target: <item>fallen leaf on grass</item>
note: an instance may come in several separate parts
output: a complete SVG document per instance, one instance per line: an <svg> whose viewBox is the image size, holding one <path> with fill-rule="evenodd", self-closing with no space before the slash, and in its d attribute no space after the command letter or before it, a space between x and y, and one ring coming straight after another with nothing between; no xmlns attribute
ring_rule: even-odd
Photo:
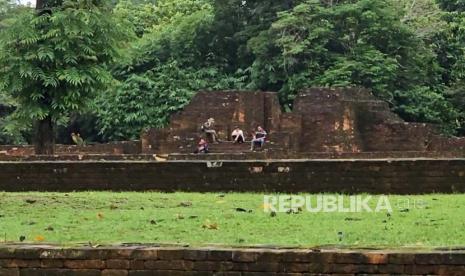
<svg viewBox="0 0 465 276"><path fill-rule="evenodd" d="M41 242L45 240L45 237L41 235L38 235L34 237L34 241Z"/></svg>
<svg viewBox="0 0 465 276"><path fill-rule="evenodd" d="M103 219L104 218L104 214L99 212L98 214L97 212L97 218L99 219Z"/></svg>
<svg viewBox="0 0 465 276"><path fill-rule="evenodd" d="M214 230L218 230L219 228L217 223L213 223L209 220L207 219L202 226L202 228L207 229Z"/></svg>

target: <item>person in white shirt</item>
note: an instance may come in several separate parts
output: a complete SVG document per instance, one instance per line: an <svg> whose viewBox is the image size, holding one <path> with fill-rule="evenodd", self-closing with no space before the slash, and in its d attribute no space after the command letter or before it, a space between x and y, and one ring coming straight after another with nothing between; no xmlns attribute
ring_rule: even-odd
<svg viewBox="0 0 465 276"><path fill-rule="evenodd" d="M231 135L234 143L244 143L245 141L244 133L243 132L239 127L235 127Z"/></svg>

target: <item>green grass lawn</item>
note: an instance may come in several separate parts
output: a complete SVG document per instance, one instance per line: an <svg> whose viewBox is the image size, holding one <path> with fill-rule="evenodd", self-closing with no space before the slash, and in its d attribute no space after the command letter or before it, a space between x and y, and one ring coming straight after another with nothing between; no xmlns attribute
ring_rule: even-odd
<svg viewBox="0 0 465 276"><path fill-rule="evenodd" d="M126 243L176 243L196 245L218 244L239 246L252 245L304 246L333 245L360 247L392 247L407 246L420 247L465 245L465 195L388 196L394 212L367 213L312 213L304 211L293 213L279 213L275 215L264 211L263 195L231 193L222 194L178 193L120 193L98 192L62 193L12 193L0 192L0 242L18 242L21 235L25 237L25 242L59 243L64 244L84 243L101 244ZM406 206L407 199L411 205ZM418 206L412 206L414 201Z"/></svg>

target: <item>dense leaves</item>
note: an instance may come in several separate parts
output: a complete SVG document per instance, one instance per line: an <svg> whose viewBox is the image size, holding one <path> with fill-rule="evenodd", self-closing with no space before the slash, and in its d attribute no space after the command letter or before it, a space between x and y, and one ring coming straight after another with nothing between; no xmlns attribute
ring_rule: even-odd
<svg viewBox="0 0 465 276"><path fill-rule="evenodd" d="M1 83L8 96L2 96L18 106L14 115L29 122L51 114L56 122L72 114L73 126L95 139L119 140L137 138L143 128L164 126L172 113L182 108L198 90L241 89L278 91L285 111L292 109L291 102L300 88L311 86L361 86L369 88L379 97L388 102L393 110L406 120L434 123L447 134L465 134L465 18L463 0L341 0L337 1L307 0L272 1L268 0L121 0L112 2L113 17L101 6L97 9L80 9L93 1L65 2L64 7L40 18L31 13L14 16L1 39L6 50L1 58L3 70ZM119 57L115 61L118 46L128 40L123 37L128 28L133 34ZM80 120L76 119L77 114L85 114ZM0 23L4 16L0 7Z"/></svg>
<svg viewBox="0 0 465 276"><path fill-rule="evenodd" d="M97 1L64 1L63 5L53 8L52 12L38 15L31 10L20 14L18 18L2 33L0 57L0 90L5 91L17 103L13 116L23 124L30 124L34 121L39 121L49 118L53 122L63 121L71 112L82 110L93 96L95 92L101 91L113 78L105 66L118 54L118 47L124 37L124 27L112 20L108 10Z"/></svg>

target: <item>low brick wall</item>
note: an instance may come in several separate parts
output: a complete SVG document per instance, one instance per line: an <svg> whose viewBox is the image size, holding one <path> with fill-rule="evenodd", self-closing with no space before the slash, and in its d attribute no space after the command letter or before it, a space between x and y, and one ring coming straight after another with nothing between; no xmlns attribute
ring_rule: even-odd
<svg viewBox="0 0 465 276"><path fill-rule="evenodd" d="M49 246L27 246L9 245L0 247L0 276L29 276L44 275L48 276L63 275L109 275L113 276L140 275L238 275L272 276L283 275L295 276L308 275L390 275L394 274L407 275L465 275L465 251L434 251L356 250L279 249L247 248L249 249L212 248L148 247L142 246L90 248L64 248Z"/></svg>
<svg viewBox="0 0 465 276"><path fill-rule="evenodd" d="M120 141L118 142L113 142L102 144L97 143L80 146L74 145L67 145L59 144L55 145L55 152L57 155L82 154L109 154L107 155L116 154L120 155L123 154L141 154L141 141ZM34 155L34 145L0 145L0 161L2 156L29 156Z"/></svg>
<svg viewBox="0 0 465 276"><path fill-rule="evenodd" d="M76 191L83 190L144 191L148 190L213 192L220 191L253 192L312 192L359 193L364 192L378 194L418 194L439 192L444 193L465 192L465 159L412 159L370 160L279 160L253 161L249 160L237 161L168 161L164 162L148 161L44 161L0 162L0 190L7 191Z"/></svg>

